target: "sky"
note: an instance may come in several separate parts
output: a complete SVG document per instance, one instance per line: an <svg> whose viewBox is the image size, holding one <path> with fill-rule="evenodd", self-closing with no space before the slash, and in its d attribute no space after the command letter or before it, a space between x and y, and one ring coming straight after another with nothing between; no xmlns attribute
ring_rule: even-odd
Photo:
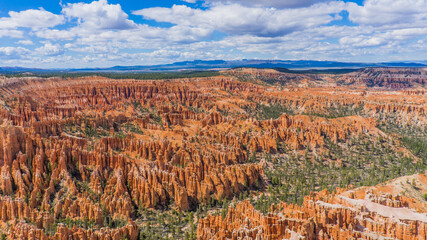
<svg viewBox="0 0 427 240"><path fill-rule="evenodd" d="M151 65L196 60L280 59L285 60L326 60L356 62L418 61L427 60L427 0L213 0L97 0L9 0L0 2L0 66L12 66L46 68L68 68L125 66L134 65Z"/></svg>

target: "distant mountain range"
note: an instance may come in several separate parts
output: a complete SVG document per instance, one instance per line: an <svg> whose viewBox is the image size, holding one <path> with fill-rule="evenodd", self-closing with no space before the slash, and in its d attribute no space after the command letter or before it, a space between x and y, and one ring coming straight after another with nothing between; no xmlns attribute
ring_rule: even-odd
<svg viewBox="0 0 427 240"><path fill-rule="evenodd" d="M0 67L0 73L49 72L150 72L173 71L190 71L213 70L241 67L270 68L304 69L329 69L352 68L377 67L427 67L427 61L411 62L395 62L373 63L342 62L332 61L295 60L250 60L245 59L241 60L226 61L222 60L199 60L179 62L169 64L146 66L116 66L108 68L90 68L68 69L44 69L34 68L12 67Z"/></svg>

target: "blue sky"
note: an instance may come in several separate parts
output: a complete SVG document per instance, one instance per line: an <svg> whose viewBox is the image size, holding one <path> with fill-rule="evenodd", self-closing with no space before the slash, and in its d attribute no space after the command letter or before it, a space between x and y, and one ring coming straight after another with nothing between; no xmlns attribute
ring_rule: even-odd
<svg viewBox="0 0 427 240"><path fill-rule="evenodd" d="M390 61L416 61L427 60L427 0L367 0L363 1L311 0L184 0L177 1L163 0L130 0L125 1L111 0L84 1L80 0L65 0L61 1L45 0L15 0L13 1L0 1L0 66L14 66L47 68L106 67L117 65L148 65L200 59L300 59L375 62Z"/></svg>

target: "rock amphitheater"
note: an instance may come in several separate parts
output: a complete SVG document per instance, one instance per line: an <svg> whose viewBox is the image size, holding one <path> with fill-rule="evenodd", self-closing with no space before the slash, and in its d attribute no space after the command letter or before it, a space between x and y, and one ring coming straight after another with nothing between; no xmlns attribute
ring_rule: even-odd
<svg viewBox="0 0 427 240"><path fill-rule="evenodd" d="M197 229L191 237L201 239L391 239L417 240L427 239L427 190L426 159L400 142L399 135L384 131L382 120L393 117L393 122L412 129L427 129L427 109L426 70L402 69L367 69L344 75L289 74L271 70L235 69L221 72L219 76L202 78L153 80L111 79L93 76L67 79L30 77L16 78L0 78L0 163L1 169L0 192L0 231L6 239L145 239L140 230L147 225L141 218L139 212L148 209L163 212L178 211L188 214L213 202L220 203L225 199L232 203L224 209L218 203L216 208L204 208L202 213L194 219ZM267 156L303 156L307 151L309 160L318 155L327 156L330 144L341 146L352 141L357 135L372 142L381 137L391 152L398 152L407 157L418 167L418 174L411 175L399 170L400 177L375 186L337 188L329 192L316 185L313 192L304 197L301 205L282 202L271 204L267 213L257 210L249 200L237 198L243 193L255 200L263 194L267 196L271 180L266 176ZM257 114L263 109L272 109L272 106L285 106L288 110L262 117ZM358 110L357 114L346 114L329 117L323 114L333 112ZM322 164L335 166L340 160L324 157ZM181 238L166 232L161 237L172 239ZM118 219L124 223L114 226L110 223ZM181 225L183 233L190 230L188 226ZM354 163L345 162L340 165L345 167Z"/></svg>

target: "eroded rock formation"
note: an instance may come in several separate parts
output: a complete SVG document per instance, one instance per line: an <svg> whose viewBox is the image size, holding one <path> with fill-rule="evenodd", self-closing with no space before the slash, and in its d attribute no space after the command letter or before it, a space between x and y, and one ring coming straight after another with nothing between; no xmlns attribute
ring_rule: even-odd
<svg viewBox="0 0 427 240"><path fill-rule="evenodd" d="M346 88L334 83L332 78L321 79L317 76L279 73L275 71L233 70L224 76L196 79L162 80L157 81L115 80L98 77L89 77L72 79L50 78L2 78L0 84L0 193L0 219L11 227L3 228L11 239L112 239L128 237L133 240L137 235L136 212L140 209L170 207L183 210L192 210L205 203L234 197L245 191L262 190L266 186L263 166L250 160L250 154L263 153L280 153L283 144L297 154L308 149L321 153L327 141L342 144L361 134L371 139L386 135L379 130L377 118L383 114L396 116L396 122L423 126L427 123L425 90L409 89L393 92L360 88ZM307 197L304 207L279 205L271 216L263 216L255 211L248 202L243 202L229 211L226 220L211 216L200 222L198 231L201 238L278 237L306 236L327 239L332 236L366 237L356 228L360 225L373 232L381 231L384 236L414 236L411 231L377 214L366 217L364 209L356 209L356 200L346 200L338 194L317 193ZM378 194L375 203L392 207L411 206L409 201L395 197L382 201ZM426 226L420 223L404 222L422 235ZM384 221L387 226L372 224L367 218ZM282 84L266 85L270 79L287 82ZM241 74L255 77L250 81L241 81ZM353 224L356 217L367 221ZM275 113L276 106L287 107ZM258 111L266 111L265 116L259 117ZM340 236L340 228L345 229L345 234ZM339 208L334 208L329 204L340 204ZM284 218L276 213L291 215ZM324 217L325 211L333 215ZM425 84L415 79L416 84Z"/></svg>
<svg viewBox="0 0 427 240"><path fill-rule="evenodd" d="M406 196L396 193L404 188L400 183L407 182L407 178L414 179L423 192L427 189L427 174L420 174L415 176L405 177L376 187L347 190L338 188L333 194L326 191L314 193L304 198L304 203L300 206L283 203L272 205L269 214L263 215L258 211L247 201L240 202L234 207L229 207L226 217L210 215L206 218L199 221L198 232L198 239L309 239L402 239L407 240L414 239L425 239L427 235L427 218L425 214L427 204L424 199L418 199L413 196Z"/></svg>

